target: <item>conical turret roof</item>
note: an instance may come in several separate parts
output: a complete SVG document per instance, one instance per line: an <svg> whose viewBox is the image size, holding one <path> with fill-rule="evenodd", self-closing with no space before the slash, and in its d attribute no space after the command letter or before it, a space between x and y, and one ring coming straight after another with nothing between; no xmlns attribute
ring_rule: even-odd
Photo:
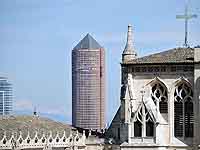
<svg viewBox="0 0 200 150"><path fill-rule="evenodd" d="M88 33L77 45L72 49L74 50L87 49L91 50L89 49L99 49L103 47Z"/></svg>
<svg viewBox="0 0 200 150"><path fill-rule="evenodd" d="M124 50L123 53L123 54L127 54L136 56L137 55L134 49L133 43L133 39L132 35L133 37L132 33L133 35L132 30L132 26L130 24L128 25L127 40L126 45Z"/></svg>

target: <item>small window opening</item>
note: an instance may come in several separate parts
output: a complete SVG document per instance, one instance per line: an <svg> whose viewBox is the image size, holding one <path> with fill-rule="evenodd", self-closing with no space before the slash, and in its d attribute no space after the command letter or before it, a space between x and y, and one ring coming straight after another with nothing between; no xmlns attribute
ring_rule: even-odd
<svg viewBox="0 0 200 150"><path fill-rule="evenodd" d="M141 122L137 120L134 124L134 136L137 137L142 137L142 126Z"/></svg>

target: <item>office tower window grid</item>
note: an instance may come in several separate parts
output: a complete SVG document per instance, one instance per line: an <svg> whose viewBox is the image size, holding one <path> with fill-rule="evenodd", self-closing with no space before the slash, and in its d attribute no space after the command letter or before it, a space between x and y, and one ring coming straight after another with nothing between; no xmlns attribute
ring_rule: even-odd
<svg viewBox="0 0 200 150"><path fill-rule="evenodd" d="M104 128L105 110L104 98L105 91L104 90L105 84L104 55L104 50L89 34L72 50L72 123L74 126L91 129L100 129Z"/></svg>
<svg viewBox="0 0 200 150"><path fill-rule="evenodd" d="M7 115L11 114L12 110L12 88L10 83L8 83L7 79L2 77L0 77L0 115Z"/></svg>

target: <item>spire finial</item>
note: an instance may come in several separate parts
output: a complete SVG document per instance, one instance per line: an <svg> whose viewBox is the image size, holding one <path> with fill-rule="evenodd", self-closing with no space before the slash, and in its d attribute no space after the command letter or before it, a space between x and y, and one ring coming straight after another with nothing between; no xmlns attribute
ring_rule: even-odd
<svg viewBox="0 0 200 150"><path fill-rule="evenodd" d="M127 40L126 45L122 55L122 59L123 61L126 60L135 59L137 55L134 49L133 42L133 36L132 25L130 24L128 25Z"/></svg>
<svg viewBox="0 0 200 150"><path fill-rule="evenodd" d="M187 0L185 7L185 14L181 15L176 15L176 18L179 19L184 19L185 21L185 41L184 39L185 43L184 41L184 47L190 47L188 43L188 21L193 18L197 18L197 15L195 14L189 14L188 9L189 4Z"/></svg>
<svg viewBox="0 0 200 150"><path fill-rule="evenodd" d="M125 50L130 53L133 51L133 42L132 35L133 37L132 32L132 26L130 23L128 26L127 39L127 41L124 52Z"/></svg>

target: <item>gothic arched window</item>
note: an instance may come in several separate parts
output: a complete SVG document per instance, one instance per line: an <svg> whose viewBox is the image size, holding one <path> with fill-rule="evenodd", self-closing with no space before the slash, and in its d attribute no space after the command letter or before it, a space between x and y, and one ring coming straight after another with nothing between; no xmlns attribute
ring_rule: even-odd
<svg viewBox="0 0 200 150"><path fill-rule="evenodd" d="M174 133L175 137L193 137L193 126L194 122L193 105L193 94L192 89L189 85L184 82L180 84L175 88L174 99Z"/></svg>
<svg viewBox="0 0 200 150"><path fill-rule="evenodd" d="M150 113L146 114L146 136L148 136L152 137L154 134L154 123L149 114Z"/></svg>
<svg viewBox="0 0 200 150"><path fill-rule="evenodd" d="M137 137L142 137L142 127L144 122L143 119L143 106L142 106L137 113L137 115L135 119L134 126L134 136Z"/></svg>
<svg viewBox="0 0 200 150"><path fill-rule="evenodd" d="M167 88L161 83L158 82L154 84L153 85L151 89L151 97L157 107L157 110L159 110L161 114L162 113L168 113L168 103Z"/></svg>
<svg viewBox="0 0 200 150"><path fill-rule="evenodd" d="M134 136L137 137L153 137L154 135L154 123L151 116L147 110L144 104L143 103L137 112L134 123Z"/></svg>

